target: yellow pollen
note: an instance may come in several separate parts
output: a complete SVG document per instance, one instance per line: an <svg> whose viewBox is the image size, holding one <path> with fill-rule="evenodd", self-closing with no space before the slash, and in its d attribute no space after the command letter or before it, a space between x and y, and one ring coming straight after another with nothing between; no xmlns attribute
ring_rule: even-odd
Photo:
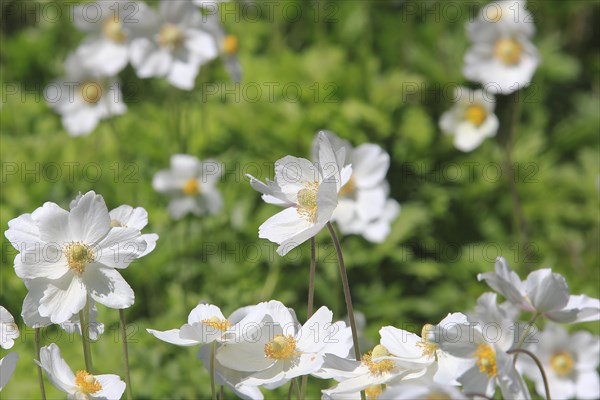
<svg viewBox="0 0 600 400"><path fill-rule="evenodd" d="M223 51L225 54L232 55L238 52L239 48L239 43L237 37L233 35L228 35L223 39L222 44Z"/></svg>
<svg viewBox="0 0 600 400"><path fill-rule="evenodd" d="M102 88L100 84L96 82L86 82L79 86L80 90L80 94L84 101L90 104L94 104L98 102L102 96Z"/></svg>
<svg viewBox="0 0 600 400"><path fill-rule="evenodd" d="M173 24L166 23L168 24L163 25L158 36L157 42L158 40L159 45L170 50L176 49L182 46L184 41L184 35L180 28Z"/></svg>
<svg viewBox="0 0 600 400"><path fill-rule="evenodd" d="M559 376L564 376L568 375L573 371L574 361L571 355L567 352L562 351L556 353L552 356L550 360L550 364L554 372Z"/></svg>
<svg viewBox="0 0 600 400"><path fill-rule="evenodd" d="M345 197L350 196L354 194L356 190L356 182L353 174L348 181L340 190L338 194L341 197Z"/></svg>
<svg viewBox="0 0 600 400"><path fill-rule="evenodd" d="M438 345L430 341L430 333L434 328L434 326L430 324L425 324L422 329L421 335L422 341L416 343L416 345L423 348L423 355L430 357L435 356Z"/></svg>
<svg viewBox="0 0 600 400"><path fill-rule="evenodd" d="M498 40L495 45L494 50L494 56L504 64L510 66L515 65L519 63L521 59L521 55L523 51L523 47L517 40L510 38L504 38Z"/></svg>
<svg viewBox="0 0 600 400"><path fill-rule="evenodd" d="M266 344L264 350L266 357L277 360L288 360L298 355L300 353L296 351L296 341L294 337L290 335L285 336L283 335L277 335L270 343Z"/></svg>
<svg viewBox="0 0 600 400"><path fill-rule="evenodd" d="M298 214L309 221L314 223L317 219L317 193L319 184L316 180L305 185L303 189L299 190L297 194L297 208Z"/></svg>
<svg viewBox="0 0 600 400"><path fill-rule="evenodd" d="M118 220L114 219L112 219L111 222L111 227L126 227L126 225L122 224L122 222Z"/></svg>
<svg viewBox="0 0 600 400"><path fill-rule="evenodd" d="M382 385L374 385L376 386L371 386L365 389L365 394L367 399L371 400L375 400L380 396L383 391L383 389Z"/></svg>
<svg viewBox="0 0 600 400"><path fill-rule="evenodd" d="M206 325L224 332L228 330L231 325L231 323L226 319L222 320L215 316L213 316L208 319L202 320L201 322Z"/></svg>
<svg viewBox="0 0 600 400"><path fill-rule="evenodd" d="M495 351L490 345L484 344L480 344L474 354L477 359L476 363L479 367L480 372L484 372L487 374L488 378L496 376L497 372L496 359Z"/></svg>
<svg viewBox="0 0 600 400"><path fill-rule="evenodd" d="M487 113L484 107L477 105L469 105L465 111L464 118L475 126L479 126L485 121L487 117Z"/></svg>
<svg viewBox="0 0 600 400"><path fill-rule="evenodd" d="M395 366L393 360L386 359L379 361L371 361L381 357L390 356L389 352L385 347L381 345L376 345L372 351L364 355L361 360L363 364L367 366L370 372L375 375L380 375L384 373L392 370Z"/></svg>
<svg viewBox="0 0 600 400"><path fill-rule="evenodd" d="M192 196L198 195L200 192L200 186L197 179L193 178L187 180L184 184L182 188L182 190L185 195Z"/></svg>
<svg viewBox="0 0 600 400"><path fill-rule="evenodd" d="M119 18L115 16L106 19L103 24L102 29L104 36L113 41L117 43L122 43L126 40L126 36L122 29L122 24Z"/></svg>
<svg viewBox="0 0 600 400"><path fill-rule="evenodd" d="M80 391L85 394L92 394L96 393L101 390L102 390L102 386L98 380L91 374L84 370L79 370L76 374L75 382Z"/></svg>
<svg viewBox="0 0 600 400"><path fill-rule="evenodd" d="M71 242L64 248L63 253L66 255L68 267L75 270L79 274L83 273L87 264L94 261L93 253L90 247L84 244L77 242Z"/></svg>

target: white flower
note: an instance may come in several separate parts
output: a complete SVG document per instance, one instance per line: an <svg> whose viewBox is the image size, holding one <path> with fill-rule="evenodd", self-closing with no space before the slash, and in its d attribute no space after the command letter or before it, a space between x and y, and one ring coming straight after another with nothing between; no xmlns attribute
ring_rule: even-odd
<svg viewBox="0 0 600 400"><path fill-rule="evenodd" d="M555 399L567 399L571 398L584 399L600 399L600 383L597 370L600 360L600 339L588 332L581 331L571 335L563 328L558 325L550 323L541 333L535 335L535 342L531 343L528 349L535 354L542 364L548 380L551 397ZM518 368L534 381L537 393L541 396L546 396L542 377L537 367L530 358L522 354L518 359Z"/></svg>
<svg viewBox="0 0 600 400"><path fill-rule="evenodd" d="M341 232L345 234L359 234L372 242L383 242L390 232L390 225L399 213L400 207L396 201L388 198L389 192L389 185L385 178L390 164L390 157L380 146L373 144L363 144L355 148L347 141L341 139L331 132L323 131L332 145L333 150L337 152L343 148L346 155L339 166L340 170L347 166L352 165L352 174L349 180L340 190L338 200L338 205L333 214L333 220L337 222ZM313 158L318 162L319 158L318 149L319 141L318 134L313 142Z"/></svg>
<svg viewBox="0 0 600 400"><path fill-rule="evenodd" d="M456 99L456 104L448 111L442 114L439 123L442 130L447 134L454 136L454 145L460 150L466 152L470 152L479 146L486 138L495 136L497 132L499 124L498 119L494 113L495 99L493 95L486 93L482 90L471 90L465 87L460 87L455 90L454 98Z"/></svg>
<svg viewBox="0 0 600 400"><path fill-rule="evenodd" d="M345 157L345 149L334 150L327 136L322 131L318 136L318 146L319 162L315 164L305 159L287 156L275 162L275 181L266 180L266 184L249 175L251 187L263 194L262 199L269 203L287 208L270 218L259 227L259 237L267 239L278 244L277 253L282 256L305 241L319 233L324 226L330 221L338 202L338 193L344 184L349 180L352 173L351 166L340 168Z"/></svg>
<svg viewBox="0 0 600 400"><path fill-rule="evenodd" d="M131 62L140 78L157 77L166 77L167 81L179 89L188 90L193 89L195 79L201 65L213 59L219 54L212 35L206 31L205 23L206 19L190 1L181 1L161 0L158 13L149 8L142 9L139 18L147 22L151 27L143 36L133 39L131 43Z"/></svg>
<svg viewBox="0 0 600 400"><path fill-rule="evenodd" d="M83 67L103 76L115 76L125 67L129 59L129 43L136 28L145 22L139 18L141 10L146 10L147 6L143 3L127 0L112 0L110 1L99 1L89 4L76 6L73 11L74 23L79 30L89 34L77 50Z"/></svg>
<svg viewBox="0 0 600 400"><path fill-rule="evenodd" d="M23 305L23 315L34 315L37 311L42 318L48 317L54 323L64 323L85 307L88 296L107 307L120 309L130 307L134 301L133 291L117 270L128 267L129 263L145 251L146 243L140 236L139 230L132 228L112 228L107 207L102 197L91 191L81 197L77 205L70 212L49 201L31 214L25 214L10 221L5 236L20 253L15 258L14 266L17 276L24 280L29 290Z"/></svg>
<svg viewBox="0 0 600 400"><path fill-rule="evenodd" d="M152 186L155 190L172 197L168 208L171 216L176 219L180 219L189 213L201 215L207 212L215 214L222 208L223 202L222 198L215 186L221 175L222 165L214 160L199 161L195 156L180 154L172 155L170 162L171 169L158 171L153 178Z"/></svg>
<svg viewBox="0 0 600 400"><path fill-rule="evenodd" d="M120 399L125 389L126 385L118 376L113 374L93 375L87 371L83 370L78 370L75 375L61 356L60 350L56 344L53 343L48 346L40 348L40 360L35 362L43 368L49 381L58 389L68 394L68 399L75 399L79 400L84 399Z"/></svg>
<svg viewBox="0 0 600 400"><path fill-rule="evenodd" d="M238 39L235 35L227 34L221 23L220 17L218 13L212 13L204 16L206 19L206 28L212 35L218 47L219 53L226 69L234 82L240 82L242 77L242 69L237 56L239 45Z"/></svg>
<svg viewBox="0 0 600 400"><path fill-rule="evenodd" d="M534 32L533 20L530 13L525 9L525 1L513 0L506 0L491 3L483 7L478 18L467 25L468 34L473 44L465 55L463 73L467 79L481 83L488 92L507 94L520 89L529 84L539 62L539 58L535 46L529 41Z"/></svg>
<svg viewBox="0 0 600 400"><path fill-rule="evenodd" d="M523 311L542 314L549 319L561 323L596 321L600 319L600 300L583 295L569 295L569 289L565 279L562 275L553 272L549 269L541 269L531 272L525 281L521 281L518 275L511 270L504 258L500 257L495 262L495 272L486 273L478 275L478 281L484 280L494 290L501 294L516 307Z"/></svg>
<svg viewBox="0 0 600 400"><path fill-rule="evenodd" d="M467 398L457 387L448 385L441 385L429 379L424 379L421 378L417 379L399 382L388 388L384 392L383 398L398 400L427 400L436 399L459 400L466 400Z"/></svg>
<svg viewBox="0 0 600 400"><path fill-rule="evenodd" d="M11 352L1 359L0 360L0 392L4 388L10 379L16 367L16 364L19 358L18 354L15 352Z"/></svg>
<svg viewBox="0 0 600 400"><path fill-rule="evenodd" d="M19 331L18 327L15 322L14 318L7 309L0 305L0 346L4 349L8 349L12 348L14 344L14 340L19 337Z"/></svg>
<svg viewBox="0 0 600 400"><path fill-rule="evenodd" d="M47 103L61 115L62 124L71 136L87 135L93 131L101 120L117 115L125 114L127 108L123 101L119 83L115 78L104 78L83 66L81 56L73 53L67 57L65 64L65 77L61 80L49 84L43 92Z"/></svg>
<svg viewBox="0 0 600 400"><path fill-rule="evenodd" d="M140 207L134 208L128 205L122 205L109 212L112 227L124 227L135 228L141 232L148 222L148 213L144 208ZM138 257L142 257L154 250L157 241L159 237L156 233L150 233L148 234L141 234L141 238L147 243L146 250Z"/></svg>

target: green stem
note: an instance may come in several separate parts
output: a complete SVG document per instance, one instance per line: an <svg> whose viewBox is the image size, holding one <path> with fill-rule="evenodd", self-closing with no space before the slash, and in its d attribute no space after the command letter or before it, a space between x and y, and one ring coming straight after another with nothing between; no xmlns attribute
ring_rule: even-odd
<svg viewBox="0 0 600 400"><path fill-rule="evenodd" d="M527 323L526 328L523 334L520 338L515 348L516 349L520 349L523 345L527 337L530 332L533 325L537 319L540 315L540 313L536 313ZM516 364L518 356L518 354L516 354L514 358L514 364Z"/></svg>
<svg viewBox="0 0 600 400"><path fill-rule="evenodd" d="M129 362L128 347L126 327L126 322L125 313L123 309L119 309L120 323L121 338L125 372L126 391L126 395L128 400L132 400L133 398L131 382Z"/></svg>
<svg viewBox="0 0 600 400"><path fill-rule="evenodd" d="M313 313L314 297L314 288L316 265L316 248L315 239L313 236L310 240L311 246L311 257L310 261L309 282L308 295L307 316L307 320L310 319ZM300 395L303 400L305 397L306 390L308 379L308 375L303 375L301 381Z"/></svg>
<svg viewBox="0 0 600 400"><path fill-rule="evenodd" d="M216 345L216 341L211 342L210 364L210 380L211 384L212 400L217 400L216 388L215 383L215 361Z"/></svg>
<svg viewBox="0 0 600 400"><path fill-rule="evenodd" d="M518 353L522 353L527 355L533 359L541 373L544 384L545 391L546 395L546 400L551 400L548 381L545 371L539 359L531 352L527 350L523 349L514 349L507 351L507 354L512 354L516 353L515 358Z"/></svg>
<svg viewBox="0 0 600 400"><path fill-rule="evenodd" d="M81 328L81 332L84 358L86 370L88 373L93 374L92 357L90 345L89 328L89 299L88 299L83 309L79 312Z"/></svg>
<svg viewBox="0 0 600 400"><path fill-rule="evenodd" d="M224 386L222 385L221 384L220 389L219 400L223 400L225 399Z"/></svg>
<svg viewBox="0 0 600 400"><path fill-rule="evenodd" d="M43 379L42 368L37 364L37 370L39 386L42 400L46 400L45 388ZM40 359L40 328L35 328L35 332L34 341L36 357L38 361L42 361Z"/></svg>
<svg viewBox="0 0 600 400"><path fill-rule="evenodd" d="M297 400L300 400L301 398L300 389L297 378L293 378L292 381L292 383L296 393L296 396Z"/></svg>

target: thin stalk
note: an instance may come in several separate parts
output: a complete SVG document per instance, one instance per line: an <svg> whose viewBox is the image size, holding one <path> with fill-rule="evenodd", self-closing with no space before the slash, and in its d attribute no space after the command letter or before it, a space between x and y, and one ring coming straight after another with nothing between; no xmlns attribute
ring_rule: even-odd
<svg viewBox="0 0 600 400"><path fill-rule="evenodd" d="M307 313L307 320L310 319L313 313L314 297L314 286L316 266L316 248L315 239L313 236L310 240L311 246L311 257L310 261L309 282L308 294ZM300 396L303 400L305 397L306 390L308 379L308 375L303 375L301 380L300 391Z"/></svg>
<svg viewBox="0 0 600 400"><path fill-rule="evenodd" d="M520 349L523 345L533 325L537 319L540 315L540 313L536 313L527 323L526 329L525 330L522 336L519 340L515 348L516 349ZM516 364L517 360L519 354L515 354L514 360L514 364Z"/></svg>
<svg viewBox="0 0 600 400"><path fill-rule="evenodd" d="M514 349L507 351L508 354L521 353L525 354L532 358L536 364L541 373L544 384L545 391L546 395L546 400L551 400L548 381L545 371L539 359L531 352L527 350L523 349Z"/></svg>
<svg viewBox="0 0 600 400"><path fill-rule="evenodd" d="M223 400L225 399L224 386L222 385L220 385L220 389L219 400Z"/></svg>
<svg viewBox="0 0 600 400"><path fill-rule="evenodd" d="M297 378L293 378L292 381L292 383L296 393L296 396L297 400L299 400L301 399L300 395L300 388L298 383L298 379Z"/></svg>
<svg viewBox="0 0 600 400"><path fill-rule="evenodd" d="M92 357L90 345L89 330L89 299L88 299L83 309L79 313L80 319L83 349L84 358L86 370L91 374L93 369L92 362Z"/></svg>
<svg viewBox="0 0 600 400"><path fill-rule="evenodd" d="M42 400L46 400L45 388L43 379L42 368L37 364L37 370L39 387ZM35 346L36 359L40 362L40 328L35 328L34 344Z"/></svg>
<svg viewBox="0 0 600 400"><path fill-rule="evenodd" d="M212 400L217 400L216 388L215 383L215 359L216 347L216 343L214 340L211 345L210 362L210 380L211 384Z"/></svg>
<svg viewBox="0 0 600 400"><path fill-rule="evenodd" d="M126 391L126 395L128 400L132 400L133 398L131 382L130 373L129 361L128 348L126 326L126 322L125 313L123 309L119 309L120 323L121 338L125 372Z"/></svg>

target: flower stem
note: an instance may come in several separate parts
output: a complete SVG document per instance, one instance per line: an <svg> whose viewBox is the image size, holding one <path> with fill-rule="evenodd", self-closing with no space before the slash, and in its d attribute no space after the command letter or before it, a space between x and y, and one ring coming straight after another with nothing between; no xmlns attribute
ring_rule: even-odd
<svg viewBox="0 0 600 400"><path fill-rule="evenodd" d="M128 400L132 400L133 398L131 382L130 373L129 361L128 348L126 326L126 322L125 313L123 309L119 309L121 338L123 355L124 359L125 376L126 388L126 394Z"/></svg>
<svg viewBox="0 0 600 400"><path fill-rule="evenodd" d="M223 400L225 399L224 386L222 385L220 385L220 389L219 400Z"/></svg>
<svg viewBox="0 0 600 400"><path fill-rule="evenodd" d="M92 362L92 357L90 345L89 328L89 299L88 299L83 309L79 313L81 328L81 332L83 348L84 359L85 363L86 371L91 374L93 369Z"/></svg>
<svg viewBox="0 0 600 400"><path fill-rule="evenodd" d="M216 347L216 343L214 340L211 344L210 363L210 380L211 384L212 400L217 400L216 388L215 383L215 359Z"/></svg>
<svg viewBox="0 0 600 400"><path fill-rule="evenodd" d="M42 369L38 364L37 369L39 386L42 400L46 400L45 388L43 378ZM36 359L40 362L40 328L35 328L34 344L35 346Z"/></svg>
<svg viewBox="0 0 600 400"><path fill-rule="evenodd" d="M527 323L525 331L524 331L522 336L519 340L515 349L520 349L523 345L525 341L531 330L531 328L537 319L540 315L540 313L536 313ZM519 354L515 354L514 360L513 360L515 365Z"/></svg>
<svg viewBox="0 0 600 400"><path fill-rule="evenodd" d="M507 351L508 354L512 354L516 353L515 358L518 353L523 353L527 355L533 359L541 373L544 384L545 391L546 395L546 400L551 400L548 381L545 371L539 359L531 352L527 350L523 349L514 349Z"/></svg>
<svg viewBox="0 0 600 400"><path fill-rule="evenodd" d="M309 282L308 295L307 316L307 320L310 319L313 313L314 295L314 287L316 264L316 246L314 237L310 238L311 248L311 256L310 263ZM308 375L303 375L301 382L300 396L303 400L305 398L306 388L308 380Z"/></svg>

